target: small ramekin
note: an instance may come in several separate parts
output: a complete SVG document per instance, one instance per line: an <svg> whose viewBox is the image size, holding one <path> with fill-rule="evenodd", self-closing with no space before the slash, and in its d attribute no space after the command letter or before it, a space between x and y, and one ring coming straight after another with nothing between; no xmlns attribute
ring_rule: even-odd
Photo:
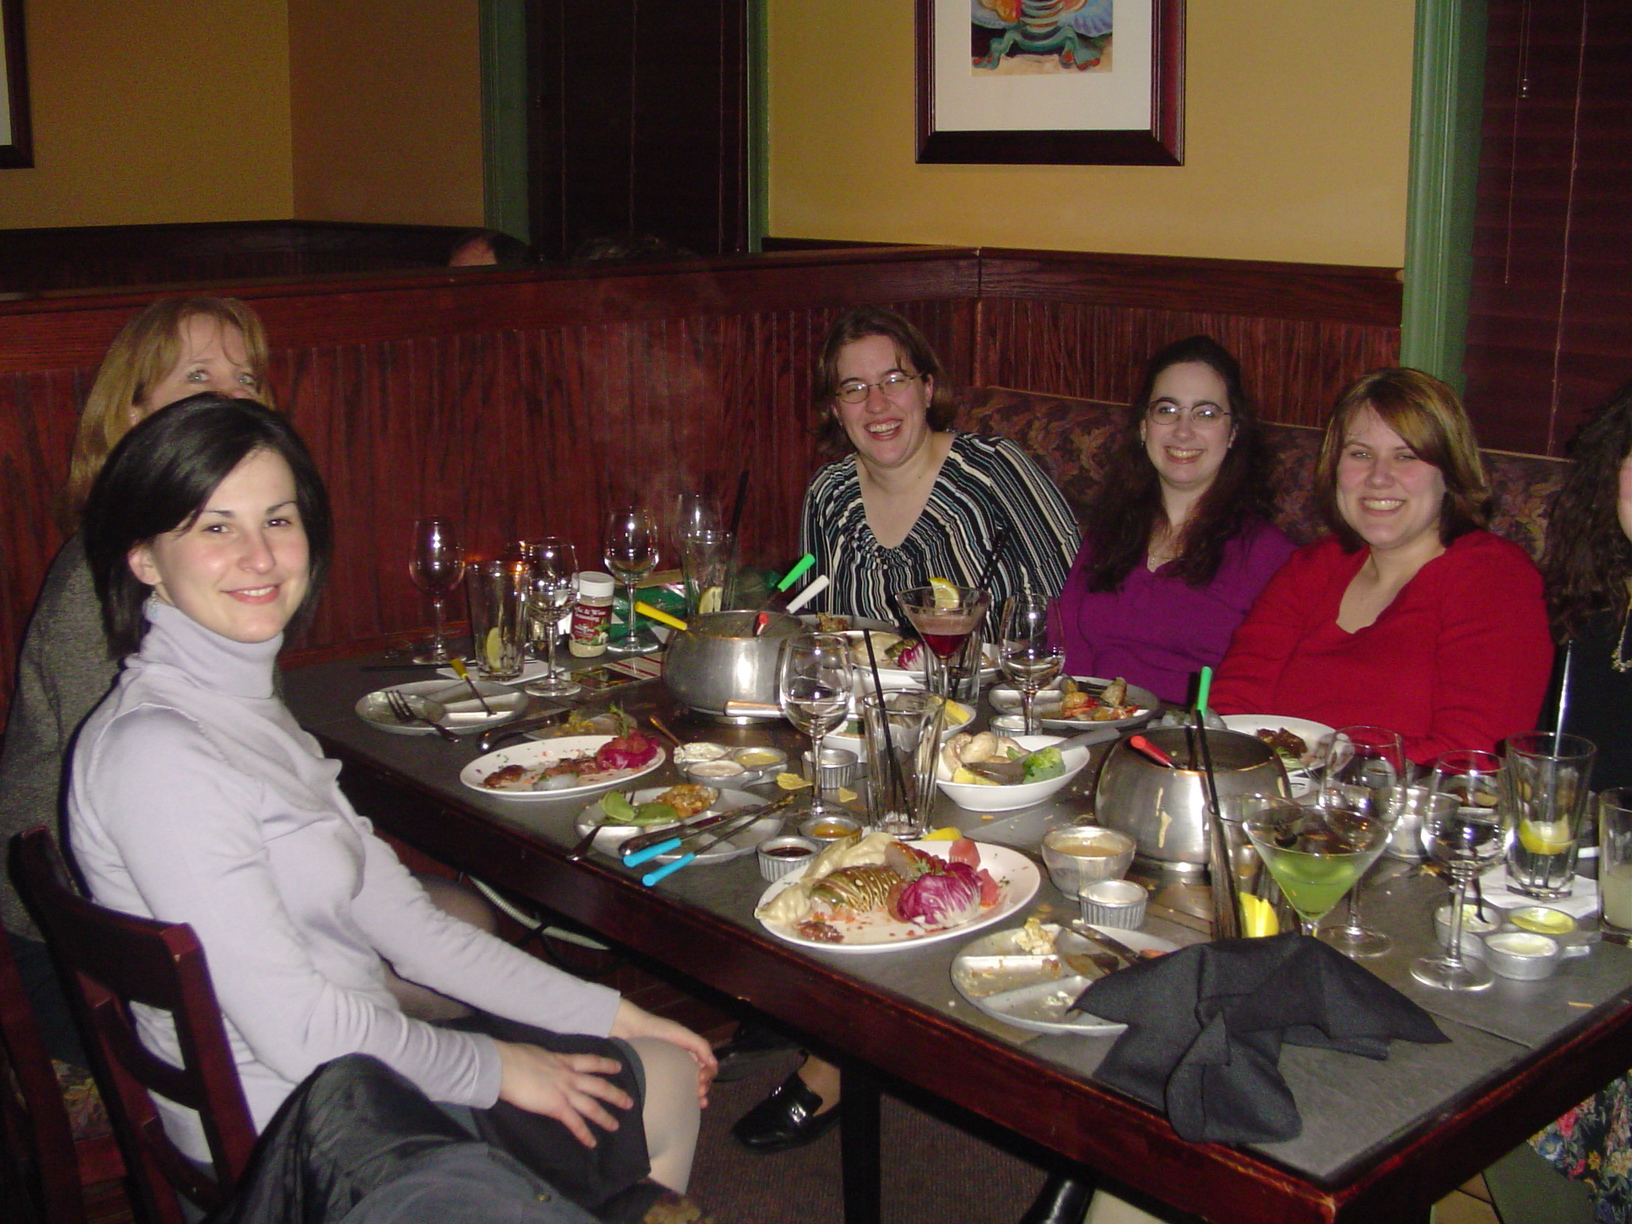
<svg viewBox="0 0 1632 1224"><path fill-rule="evenodd" d="M1498 932L1502 924L1501 916L1494 906L1487 904L1485 908L1486 917L1477 920L1467 911L1474 909L1470 902L1465 908L1463 926L1461 934L1461 951L1463 955L1484 960L1485 951L1484 936ZM1449 948L1452 905L1448 903L1437 908L1434 915L1434 921L1437 940L1441 947ZM1497 914L1494 919L1488 915Z"/></svg>
<svg viewBox="0 0 1632 1224"><path fill-rule="evenodd" d="M1136 882L1127 880L1100 880L1089 885L1080 893L1082 919L1091 924L1116 928L1137 929L1144 921L1148 897L1146 889Z"/></svg>
<svg viewBox="0 0 1632 1224"><path fill-rule="evenodd" d="M1504 931L1485 936L1485 961L1492 971L1504 977L1521 980L1539 980L1552 976L1563 952L1558 941L1548 936L1526 931Z"/></svg>
<svg viewBox="0 0 1632 1224"><path fill-rule="evenodd" d="M695 784L727 789L741 786L754 780L739 763L723 757L715 760L688 762L681 766L687 780Z"/></svg>
<svg viewBox="0 0 1632 1224"><path fill-rule="evenodd" d="M820 781L824 793L840 787L850 787L855 783L859 760L856 754L847 750L824 747L822 754L821 776ZM816 780L813 768L813 753L808 749L801 757L805 777Z"/></svg>
<svg viewBox="0 0 1632 1224"><path fill-rule="evenodd" d="M773 881L809 864L822 848L818 842L804 837L784 835L770 838L759 844L756 852L760 873L765 880ZM796 850L804 852L797 854L785 853Z"/></svg>
<svg viewBox="0 0 1632 1224"><path fill-rule="evenodd" d="M729 758L745 770L744 782L750 784L769 780L786 769L788 758L785 752L775 747L755 745L734 749Z"/></svg>
<svg viewBox="0 0 1632 1224"><path fill-rule="evenodd" d="M860 821L846 815L819 815L806 820L800 827L800 835L823 846L860 834L862 827Z"/></svg>

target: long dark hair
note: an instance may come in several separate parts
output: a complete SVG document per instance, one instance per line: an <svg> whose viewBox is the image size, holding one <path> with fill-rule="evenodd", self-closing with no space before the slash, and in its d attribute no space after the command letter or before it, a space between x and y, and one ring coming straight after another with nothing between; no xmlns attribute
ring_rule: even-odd
<svg viewBox="0 0 1632 1224"><path fill-rule="evenodd" d="M307 448L286 419L257 402L206 393L185 398L145 418L118 442L91 488L83 518L84 543L111 653L117 658L139 648L147 626L142 607L152 589L131 571L127 556L135 548L192 523L216 488L253 452L270 451L286 460L294 480L297 504L308 545L308 590L286 633L292 634L305 622L318 597L332 553L332 523L326 489Z"/></svg>
<svg viewBox="0 0 1632 1224"><path fill-rule="evenodd" d="M1602 612L1624 613L1628 606L1628 580L1632 578L1632 548L1617 514L1619 469L1632 449L1632 383L1626 384L1581 427L1567 449L1572 462L1551 508L1541 568L1546 581L1550 619L1555 639L1562 643L1579 634L1589 619Z"/></svg>
<svg viewBox="0 0 1632 1224"><path fill-rule="evenodd" d="M1154 529L1167 522L1158 474L1145 449L1140 432L1158 376L1173 365L1196 362L1212 369L1225 383L1234 436L1213 481L1199 499L1179 538L1171 572L1192 587L1203 587L1217 575L1228 542L1246 530L1254 519L1269 519L1274 508L1254 405L1244 388L1240 365L1231 353L1208 335L1194 335L1167 345L1148 362L1140 388L1125 417L1123 435L1109 463L1103 483L1086 516L1086 536L1093 550L1086 577L1088 591L1117 591L1135 566L1143 563Z"/></svg>

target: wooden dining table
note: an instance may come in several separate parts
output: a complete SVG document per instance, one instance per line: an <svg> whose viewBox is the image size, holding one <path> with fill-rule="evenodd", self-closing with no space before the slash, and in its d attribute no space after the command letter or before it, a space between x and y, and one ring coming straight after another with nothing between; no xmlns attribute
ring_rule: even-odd
<svg viewBox="0 0 1632 1224"><path fill-rule="evenodd" d="M649 888L618 859L599 851L568 861L585 798L518 801L462 785L459 772L481 754L473 735L459 741L388 733L358 717L356 703L372 690L425 677L425 672L366 670L387 660L362 655L295 668L284 673L284 697L300 721L343 766L341 785L378 828L441 861L585 927L700 996L746 1015L757 1011L839 1065L844 1075L843 1148L846 1224L875 1224L879 1217L879 1091L895 1093L956 1118L962 1113L999 1125L1075 1164L1218 1224L1427 1219L1432 1204L1632 1063L1632 951L1606 942L1541 983L1499 979L1492 990L1472 995L1434 991L1411 980L1408 962L1431 948L1433 908L1446 900L1443 885L1419 872L1399 871L1367 891L1366 916L1392 934L1394 951L1364 964L1427 1009L1450 1040L1440 1045L1395 1041L1383 1061L1288 1045L1278 1063L1303 1117L1302 1134L1285 1142L1239 1146L1187 1142L1153 1109L1095 1080L1095 1071L1115 1037L1028 1033L982 1014L954 990L949 971L963 940L953 939L865 954L797 945L771 934L752 913L766 887L753 856L687 867ZM1055 799L1021 813L981 816L940 799L934 821L1035 857L1044 831L1090 812L1093 765ZM779 720L732 727L677 708L659 681L646 681L589 699L594 708L613 700L636 717L658 712L682 739L801 748L804 744ZM1207 937L1207 889L1183 877L1154 875L1145 931L1183 945ZM1045 872L1036 898L1012 918L1071 919L1077 906L1054 889ZM639 784L662 785L679 779L668 763Z"/></svg>

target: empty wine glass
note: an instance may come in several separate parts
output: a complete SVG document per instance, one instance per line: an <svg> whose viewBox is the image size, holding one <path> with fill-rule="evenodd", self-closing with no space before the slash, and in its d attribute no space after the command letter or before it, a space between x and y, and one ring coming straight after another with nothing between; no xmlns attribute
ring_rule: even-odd
<svg viewBox="0 0 1632 1224"><path fill-rule="evenodd" d="M414 520L412 549L409 571L414 584L431 599L433 611L433 633L415 659L421 662L448 662L450 657L445 635L445 599L460 585L466 565L458 526L451 518L427 517Z"/></svg>
<svg viewBox="0 0 1632 1224"><path fill-rule="evenodd" d="M1038 734L1038 725L1034 707L1037 693L1059 674L1063 665L1063 653L1060 647L1050 642L1048 633L1049 599L1032 593L1029 588L1007 600L1001 619L999 661L1003 671L1021 693L1025 735Z"/></svg>
<svg viewBox="0 0 1632 1224"><path fill-rule="evenodd" d="M1419 957L1411 966L1412 976L1423 984L1454 991L1478 991L1492 985L1492 971L1480 961L1462 956L1461 939L1469 884L1501 859L1506 841L1496 800L1500 762L1494 753L1478 750L1461 750L1442 755L1435 763L1433 789L1459 797L1458 805L1444 812L1430 812L1426 818L1426 846L1430 854L1450 870L1456 885L1450 919L1448 945L1444 953Z"/></svg>
<svg viewBox="0 0 1632 1224"><path fill-rule="evenodd" d="M780 653L778 695L782 712L794 726L811 737L815 793L807 811L809 816L842 813L842 808L826 801L822 784L822 755L825 736L848 718L853 681L849 641L841 635L810 633L794 635L785 641Z"/></svg>
<svg viewBox="0 0 1632 1224"><path fill-rule="evenodd" d="M615 654L635 654L656 646L656 639L640 631L634 606L638 583L655 568L658 560L657 532L650 513L643 508L630 506L614 510L608 519L604 557L611 573L624 584L627 600L625 632L620 638L608 644L608 652Z"/></svg>
<svg viewBox="0 0 1632 1224"><path fill-rule="evenodd" d="M676 496L675 537L677 544L700 532L724 530L715 500L711 495L699 492L682 492Z"/></svg>
<svg viewBox="0 0 1632 1224"><path fill-rule="evenodd" d="M526 692L543 697L565 696L578 692L581 686L559 673L556 663L556 647L561 617L574 600L577 562L574 546L560 537L546 536L530 546L529 558L529 608L532 624L534 653L546 663L546 675L526 686Z"/></svg>
<svg viewBox="0 0 1632 1224"><path fill-rule="evenodd" d="M1327 744L1319 800L1321 806L1354 808L1382 819L1391 835L1401 809L1382 800L1385 794L1404 779L1406 764L1402 736L1389 729L1372 726L1353 726L1339 729ZM1347 894L1345 918L1340 925L1321 931L1322 940L1353 958L1381 956L1393 946L1389 936L1365 926L1359 912L1359 882Z"/></svg>

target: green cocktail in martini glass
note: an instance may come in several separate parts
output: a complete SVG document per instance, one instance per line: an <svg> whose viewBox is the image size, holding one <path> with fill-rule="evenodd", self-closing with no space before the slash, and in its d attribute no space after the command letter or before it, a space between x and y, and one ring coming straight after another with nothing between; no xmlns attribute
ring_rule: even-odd
<svg viewBox="0 0 1632 1224"><path fill-rule="evenodd" d="M1333 908L1379 857L1389 838L1388 823L1375 816L1340 807L1303 807L1288 801L1257 813L1244 824L1250 839L1301 920L1304 933L1313 937L1319 921Z"/></svg>

